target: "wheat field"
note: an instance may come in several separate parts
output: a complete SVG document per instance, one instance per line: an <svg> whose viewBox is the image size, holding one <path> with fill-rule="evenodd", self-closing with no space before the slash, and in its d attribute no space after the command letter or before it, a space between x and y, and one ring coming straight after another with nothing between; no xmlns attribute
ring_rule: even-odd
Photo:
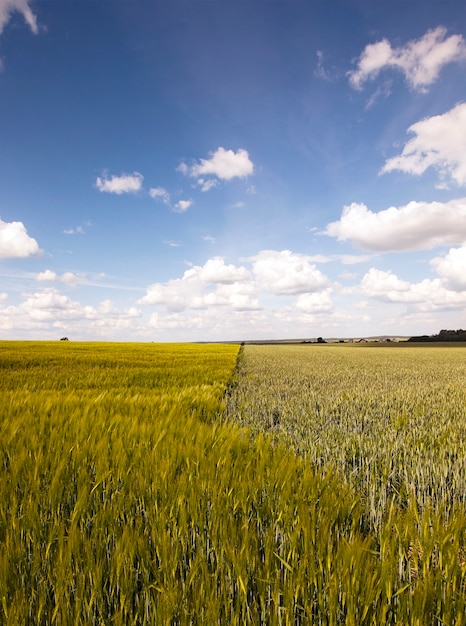
<svg viewBox="0 0 466 626"><path fill-rule="evenodd" d="M464 425L466 352L407 348L374 351L332 347L245 346L178 344L105 344L2 342L0 346L0 624L56 625L321 624L412 624L465 625L466 517L464 511Z"/></svg>

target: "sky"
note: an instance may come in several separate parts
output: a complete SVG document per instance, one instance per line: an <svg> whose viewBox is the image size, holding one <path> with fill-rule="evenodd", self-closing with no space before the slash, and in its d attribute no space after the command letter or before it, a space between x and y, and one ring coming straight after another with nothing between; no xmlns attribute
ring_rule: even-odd
<svg viewBox="0 0 466 626"><path fill-rule="evenodd" d="M466 328L466 11L462 0L0 0L0 339L60 339L103 341L212 341L434 334L445 328Z"/></svg>

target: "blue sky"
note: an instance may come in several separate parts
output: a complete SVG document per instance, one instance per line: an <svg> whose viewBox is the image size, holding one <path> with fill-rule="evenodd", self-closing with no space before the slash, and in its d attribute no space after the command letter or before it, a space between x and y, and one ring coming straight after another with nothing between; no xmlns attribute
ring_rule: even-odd
<svg viewBox="0 0 466 626"><path fill-rule="evenodd" d="M466 20L463 0L358 1L288 0L0 0L0 339L39 339L173 341L428 334L466 326Z"/></svg>

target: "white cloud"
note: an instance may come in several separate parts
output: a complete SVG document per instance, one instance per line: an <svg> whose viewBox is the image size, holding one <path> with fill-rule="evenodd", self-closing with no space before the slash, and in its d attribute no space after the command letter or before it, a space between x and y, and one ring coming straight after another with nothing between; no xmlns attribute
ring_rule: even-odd
<svg viewBox="0 0 466 626"><path fill-rule="evenodd" d="M236 282L246 281L250 278L250 274L246 268L242 266L239 267L232 264L226 265L224 261L221 257L216 257L209 259L202 267L195 266L185 272L185 277L192 277L197 276L202 282L209 283L213 283L230 284Z"/></svg>
<svg viewBox="0 0 466 626"><path fill-rule="evenodd" d="M443 257L436 257L431 261L431 265L442 279L447 288L454 291L466 291L466 245L459 248L453 248Z"/></svg>
<svg viewBox="0 0 466 626"><path fill-rule="evenodd" d="M22 14L26 23L27 23L33 33L38 34L39 30L37 19L30 6L31 2L30 0L0 0L0 35L4 29L4 28L10 19L13 12L18 12Z"/></svg>
<svg viewBox="0 0 466 626"><path fill-rule="evenodd" d="M353 203L345 207L340 220L329 224L323 233L330 236L337 237L339 241L349 241L356 247L368 250L381 251L396 251L433 248L437 246L461 243L466 239L466 198L459 198L445 203L437 202L419 202L413 201L399 208L391 207L378 213L371 212L364 204Z"/></svg>
<svg viewBox="0 0 466 626"><path fill-rule="evenodd" d="M8 294L4 292L0 292L0 302L6 302L8 299Z"/></svg>
<svg viewBox="0 0 466 626"><path fill-rule="evenodd" d="M304 312L313 313L332 310L332 301L330 296L332 289L328 288L321 292L309 293L301 294L296 301L296 307Z"/></svg>
<svg viewBox="0 0 466 626"><path fill-rule="evenodd" d="M227 265L223 259L217 257L208 260L203 266L194 266L185 271L182 278L171 280L165 283L156 283L148 287L146 295L139 302L143 304L152 304L161 305L170 311L182 311L186 309L202 309L212 307L229 305L233 308L240 309L257 307L257 302L252 298L254 291L251 281L251 274L244 267L231 264Z"/></svg>
<svg viewBox="0 0 466 626"><path fill-rule="evenodd" d="M253 162L250 160L248 152L244 149L238 149L237 152L220 147L214 152L210 154L210 159L200 159L198 163L194 163L191 167L182 162L177 170L182 173L198 179L198 183L204 192L217 184L216 179L205 179L204 177L210 175L222 180L230 180L234 178L245 178L249 176L253 173L254 167Z"/></svg>
<svg viewBox="0 0 466 626"><path fill-rule="evenodd" d="M446 64L466 58L466 46L462 35L452 35L448 37L446 28L440 26L428 31L421 39L409 41L405 46L393 48L387 39L367 45L359 58L357 69L348 73L350 84L357 89L361 89L366 81L375 79L383 69L394 68L403 72L409 86L413 89L423 92L436 81L441 70Z"/></svg>
<svg viewBox="0 0 466 626"><path fill-rule="evenodd" d="M39 253L39 247L37 241L28 235L25 227L22 222L3 222L0 218L0 258L23 258Z"/></svg>
<svg viewBox="0 0 466 626"><path fill-rule="evenodd" d="M87 279L84 275L78 275L71 272L64 272L61 277L60 281L71 286L75 286L80 283Z"/></svg>
<svg viewBox="0 0 466 626"><path fill-rule="evenodd" d="M67 235L81 234L85 234L85 228L83 227L89 227L93 224L92 223L89 219L87 221L82 224L84 225L80 225L74 228L70 228L66 229L63 230L63 233Z"/></svg>
<svg viewBox="0 0 466 626"><path fill-rule="evenodd" d="M58 320L76 320L86 316L85 309L82 308L79 303L71 300L68 296L61 294L56 290L52 288L43 291L31 294L26 294L24 302L18 308L20 313L26 314L29 319L36 322L55 322ZM86 308L91 310L91 307Z"/></svg>
<svg viewBox="0 0 466 626"><path fill-rule="evenodd" d="M217 180L215 179L208 179L206 180L202 178L199 178L196 184L200 187L202 192L206 192L215 187L219 184Z"/></svg>
<svg viewBox="0 0 466 626"><path fill-rule="evenodd" d="M119 195L126 193L135 193L141 189L144 176L137 172L133 172L133 174L123 174L119 176L112 175L109 179L106 173L105 175L96 179L96 187L102 192L113 193Z"/></svg>
<svg viewBox="0 0 466 626"><path fill-rule="evenodd" d="M150 188L149 193L150 197L157 200L159 199L166 204L170 204L170 195L166 189L162 187L160 187Z"/></svg>
<svg viewBox="0 0 466 626"><path fill-rule="evenodd" d="M138 303L161 306L170 314L180 314L187 310L206 311L220 307L229 309L228 315L222 312L222 319L229 316L231 312L262 310L258 297L258 293L282 296L301 295L290 309L295 315L297 311L306 314L327 310L331 307L330 292L327 278L310 263L307 257L287 251L280 252L269 250L260 252L257 256L247 259L251 269L242 265L226 264L223 258L217 257L211 258L202 266L193 266L184 272L181 278L150 285L144 297ZM156 315L157 326L161 323L161 317Z"/></svg>
<svg viewBox="0 0 466 626"><path fill-rule="evenodd" d="M371 297L383 302L402 303L412 306L421 311L430 311L463 308L466 304L466 290L456 291L449 289L442 279L425 279L418 283L411 283L401 279L390 271L384 271L371 268L362 279L361 286L364 293Z"/></svg>
<svg viewBox="0 0 466 626"><path fill-rule="evenodd" d="M446 113L421 120L409 127L408 131L416 135L406 143L401 154L386 161L381 171L383 173L399 170L410 174L419 175L423 174L429 167L433 167L439 171L442 180L452 179L459 186L466 185L466 103L460 103Z"/></svg>
<svg viewBox="0 0 466 626"><path fill-rule="evenodd" d="M83 276L78 276L71 272L65 272L60 276L54 271L48 269L43 272L39 273L35 279L39 282L62 282L71 285L75 285L83 280Z"/></svg>
<svg viewBox="0 0 466 626"><path fill-rule="evenodd" d="M364 291L369 295L373 297L379 298L385 301L406 301L410 296L411 283L402 280L390 271L384 271L371 268L365 275L361 281L361 285Z"/></svg>
<svg viewBox="0 0 466 626"><path fill-rule="evenodd" d="M56 281L58 278L56 272L48 269L44 271L39 273L36 278L37 281L41 282Z"/></svg>
<svg viewBox="0 0 466 626"><path fill-rule="evenodd" d="M85 231L84 230L82 226L77 226L79 227L66 229L62 232L67 235L80 234L84 234Z"/></svg>
<svg viewBox="0 0 466 626"><path fill-rule="evenodd" d="M48 269L36 275L36 280L39 282L60 282L69 286L74 287L80 284L85 284L89 285L91 284L86 274L82 273L64 272L63 274L59 275L54 271ZM105 274L102 274L94 276L94 280L100 280L105 277Z"/></svg>
<svg viewBox="0 0 466 626"><path fill-rule="evenodd" d="M21 303L17 305L2 306L0 301L0 329L19 332L26 336L32 332L35 338L40 330L47 337L58 330L76 333L89 337L98 336L112 336L113 332L134 327L134 320L142 315L136 307L120 310L106 299L97 306L83 305L67 296L62 294L55 288L49 288L39 292L23 294Z"/></svg>
<svg viewBox="0 0 466 626"><path fill-rule="evenodd" d="M279 251L269 250L263 250L257 256L252 257L253 273L261 289L268 291L277 295L288 295L313 292L321 289L328 284L328 279L310 261L310 257L292 252L288 250Z"/></svg>
<svg viewBox="0 0 466 626"><path fill-rule="evenodd" d="M193 202L190 198L189 200L181 200L174 205L173 210L175 212L179 213L183 213L185 212L192 206Z"/></svg>

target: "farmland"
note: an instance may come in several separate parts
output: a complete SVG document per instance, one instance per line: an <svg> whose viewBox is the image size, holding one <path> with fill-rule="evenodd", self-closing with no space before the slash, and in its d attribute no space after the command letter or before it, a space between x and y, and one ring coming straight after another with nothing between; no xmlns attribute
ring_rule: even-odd
<svg viewBox="0 0 466 626"><path fill-rule="evenodd" d="M404 345L389 347L345 346L247 346L228 409L232 419L256 432L267 432L276 440L284 441L316 467L331 465L363 496L373 529L377 529L388 505L394 503L405 508L410 501L419 507L442 511L458 503L466 504L466 349L442 347L408 347Z"/></svg>
<svg viewBox="0 0 466 626"><path fill-rule="evenodd" d="M381 349L340 346L246 346L239 358L237 345L20 343L0 343L0 624L272 624L465 624L466 568L465 462L466 350L409 347Z"/></svg>

